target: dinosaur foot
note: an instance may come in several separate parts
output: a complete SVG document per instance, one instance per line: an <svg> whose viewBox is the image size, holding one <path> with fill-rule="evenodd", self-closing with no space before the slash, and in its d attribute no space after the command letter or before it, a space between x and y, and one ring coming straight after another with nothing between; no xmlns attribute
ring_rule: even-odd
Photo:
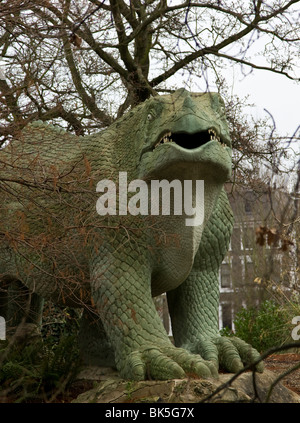
<svg viewBox="0 0 300 423"><path fill-rule="evenodd" d="M132 380L136 380L153 379L158 380L179 379L187 377L199 377L203 378L212 377L218 377L218 373L217 368L214 363L204 360L198 355L192 354L184 349L175 347L171 345L163 346L151 345L131 352L119 367L121 377Z"/></svg>
<svg viewBox="0 0 300 423"><path fill-rule="evenodd" d="M193 345L184 345L187 349L195 354L199 354L206 360L213 362L217 367L232 373L235 373L243 369L245 365L250 365L256 363L255 366L256 371L263 372L264 365L262 361L259 362L260 354L253 347L237 337L225 337L217 336L213 339L201 338Z"/></svg>

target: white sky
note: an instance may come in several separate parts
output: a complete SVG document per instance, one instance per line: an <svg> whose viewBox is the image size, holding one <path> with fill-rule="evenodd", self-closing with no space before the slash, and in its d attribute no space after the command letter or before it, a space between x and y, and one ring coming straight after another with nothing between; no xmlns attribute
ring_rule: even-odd
<svg viewBox="0 0 300 423"><path fill-rule="evenodd" d="M300 83L293 81L282 75L275 74L264 70L255 70L244 78L236 69L232 73L228 72L229 76L227 82L229 86L232 86L234 93L242 97L249 95L249 103L255 104L257 117L267 117L268 115L263 109L267 109L272 115L275 121L277 131L281 135L292 135L300 124Z"/></svg>

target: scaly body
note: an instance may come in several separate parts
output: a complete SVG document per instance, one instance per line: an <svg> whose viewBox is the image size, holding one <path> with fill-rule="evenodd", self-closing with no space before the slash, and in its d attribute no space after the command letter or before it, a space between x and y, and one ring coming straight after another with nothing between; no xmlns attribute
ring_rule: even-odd
<svg viewBox="0 0 300 423"><path fill-rule="evenodd" d="M81 340L86 359L101 364L115 364L123 377L131 379L143 379L149 375L153 378L162 379L181 377L188 373L204 376L217 376L219 365L233 372L257 357L257 352L239 339L221 338L218 333L219 267L227 251L232 229L233 217L223 186L231 172L231 144L222 99L215 93L197 94L179 90L172 94L153 98L138 106L103 132L80 138L39 123L28 126L17 139L0 152L3 180L3 197L1 215L2 242L0 252L2 280L6 282L17 280L42 297L50 297L56 301L85 308L81 333ZM204 219L200 226L186 226L186 215L154 215L132 215L98 216L96 209L97 195L96 188L98 181L105 179L117 182L120 172L127 172L128 182L136 179L145 180L149 187L152 180L180 181L183 185L185 180L204 180ZM152 297L167 292L175 345L170 342L153 304Z"/></svg>

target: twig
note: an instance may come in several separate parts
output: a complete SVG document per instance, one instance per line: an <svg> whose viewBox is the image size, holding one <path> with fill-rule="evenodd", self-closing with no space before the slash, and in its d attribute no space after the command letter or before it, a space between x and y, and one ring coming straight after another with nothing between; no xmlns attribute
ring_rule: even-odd
<svg viewBox="0 0 300 423"><path fill-rule="evenodd" d="M226 382L218 387L216 390L201 401L199 402L206 402L215 396L215 395L231 385L233 381L239 377L242 374L249 370L254 369L257 365L258 364L270 355L271 355L276 352L285 350L293 348L299 348L300 346L300 342L294 342L296 343L291 343L278 347L274 347L268 350L264 353L256 360L252 363L246 366L235 374Z"/></svg>

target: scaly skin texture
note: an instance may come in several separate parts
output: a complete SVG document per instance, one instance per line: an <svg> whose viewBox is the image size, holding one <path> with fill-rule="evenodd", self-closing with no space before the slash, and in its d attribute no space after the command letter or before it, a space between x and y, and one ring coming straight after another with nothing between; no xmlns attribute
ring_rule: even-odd
<svg viewBox="0 0 300 423"><path fill-rule="evenodd" d="M181 378L188 374L204 377L217 376L219 367L235 372L258 357L258 353L238 338L222 338L218 333L218 310L219 296L218 269L227 251L234 219L222 184L231 176L231 144L222 99L215 93L195 94L181 89L170 95L152 98L138 106L103 132L85 137L77 137L38 122L27 127L16 140L0 152L2 183L0 274L5 283L18 280L35 293L61 303L84 308L80 339L85 360L93 364L116 365L121 376L128 379L142 380L148 377L156 379ZM100 216L96 211L97 192L96 187L98 181L108 179L118 183L119 172L126 172L128 181L144 179L150 188L152 180L204 180L204 221L198 226L186 226L186 214L176 215L171 207L171 215L130 215ZM170 342L155 308L152 297L167 291L175 345Z"/></svg>

